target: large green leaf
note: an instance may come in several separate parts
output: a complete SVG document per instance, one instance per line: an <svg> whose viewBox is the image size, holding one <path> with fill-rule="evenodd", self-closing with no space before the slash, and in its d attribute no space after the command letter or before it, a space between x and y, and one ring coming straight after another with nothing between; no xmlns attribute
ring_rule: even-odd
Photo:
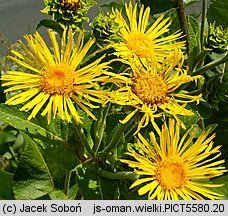
<svg viewBox="0 0 228 216"><path fill-rule="evenodd" d="M71 150L70 148L67 144L58 140L53 140L43 137L38 137L30 136L33 137L40 146L43 146L42 151L42 155L44 159L46 162L51 174L56 187L61 190L65 189L63 187L65 179L67 172L73 169L79 162L77 158L73 148Z"/></svg>
<svg viewBox="0 0 228 216"><path fill-rule="evenodd" d="M95 164L93 164L88 167L83 167L80 165L74 170L76 170L78 185L80 192L84 199L90 200L94 199L111 200L115 200L119 199L120 195L120 181L106 178L103 177L98 174L97 168Z"/></svg>
<svg viewBox="0 0 228 216"><path fill-rule="evenodd" d="M83 199L90 200L100 200L102 197L101 192L99 186L98 180L98 176L95 165L90 165L92 166L86 167L79 166L74 170L76 170L78 185L80 192L83 197Z"/></svg>
<svg viewBox="0 0 228 216"><path fill-rule="evenodd" d="M52 124L48 125L47 122L46 118L39 115L35 118L30 121L27 120L28 114L29 113L19 111L19 108L16 106L11 106L4 104L0 104L0 119L12 126L26 133L33 134L35 135L38 134L42 136L47 137L51 139L55 139L59 140L64 141L68 134L65 133L68 133L67 129L67 125L59 119L55 120Z"/></svg>
<svg viewBox="0 0 228 216"><path fill-rule="evenodd" d="M120 190L119 186L120 182L119 180L112 180L101 177L98 178L98 183L100 187L101 195L103 200L118 200L120 195Z"/></svg>
<svg viewBox="0 0 228 216"><path fill-rule="evenodd" d="M227 27L228 25L228 5L227 0L212 0L207 12L207 18L210 23L216 22L216 25L221 25L225 27Z"/></svg>
<svg viewBox="0 0 228 216"><path fill-rule="evenodd" d="M17 170L15 174L14 183L14 191L17 199L36 199L45 195L48 194L50 195L51 199L60 199L62 196L61 190L64 190L64 185L66 176L69 171L78 164L78 160L74 152L66 146L66 143L59 140L50 139L39 135L27 134L23 133L24 137L26 138L27 144L22 156ZM36 189L33 193L31 192L28 198L28 192L35 187ZM67 196L64 196L64 199L67 199ZM23 175L24 172L28 176ZM20 191L23 190L23 193Z"/></svg>
<svg viewBox="0 0 228 216"><path fill-rule="evenodd" d="M27 145L24 151L17 169L14 176L14 180L13 189L16 199L36 199L49 193L55 190L54 182L47 163L44 159L41 151L38 145L27 135L23 134L27 143Z"/></svg>
<svg viewBox="0 0 228 216"><path fill-rule="evenodd" d="M14 199L12 188L13 173L12 175L12 173L6 172L2 170L0 170L0 200L5 200Z"/></svg>
<svg viewBox="0 0 228 216"><path fill-rule="evenodd" d="M39 115L30 121L27 120L28 113L20 112L17 107L0 104L0 118L12 126L20 130L23 134L27 142L27 146L24 151L19 164L18 168L16 172L14 181L15 183L14 189L18 199L35 199L45 195L46 194L53 191L54 185L59 190L63 190L66 172L70 170L78 164L78 160L75 151L75 147L71 145L76 143L69 143L72 139L72 124L69 124L63 121L58 117L50 122L52 123L48 125L46 118ZM33 194L28 192L37 185L36 192ZM22 179L25 176L21 176L21 173L27 173L26 179ZM45 180L44 189L42 185L43 178ZM38 170L42 163L42 170ZM51 181L53 185L51 187L50 183ZM34 164L35 160L38 162ZM46 170L43 169L45 166Z"/></svg>

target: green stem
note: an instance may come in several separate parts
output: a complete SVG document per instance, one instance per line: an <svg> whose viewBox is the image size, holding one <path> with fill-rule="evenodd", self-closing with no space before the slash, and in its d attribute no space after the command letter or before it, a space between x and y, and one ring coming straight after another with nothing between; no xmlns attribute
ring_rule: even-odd
<svg viewBox="0 0 228 216"><path fill-rule="evenodd" d="M218 60L213 61L209 63L201 68L198 69L193 72L194 75L200 75L209 70L221 64L228 62L228 52L226 55Z"/></svg>
<svg viewBox="0 0 228 216"><path fill-rule="evenodd" d="M206 55L210 53L211 50L209 49L202 49L202 50L198 56L196 57L194 65L194 68L197 68L202 67L203 62L204 62Z"/></svg>
<svg viewBox="0 0 228 216"><path fill-rule="evenodd" d="M95 152L95 155L97 155L97 153L101 144L104 132L106 125L106 121L108 114L109 111L111 106L111 102L108 102L108 104L104 110L103 116L102 117L102 121L99 129L98 130L98 131L96 135L94 143L95 143L93 147L93 151ZM124 70L125 66L126 65L122 64L117 73L119 74L120 73ZM110 92L116 88L114 84L112 84L109 90L109 92Z"/></svg>
<svg viewBox="0 0 228 216"><path fill-rule="evenodd" d="M133 118L131 118L128 122L124 124L120 124L115 131L111 140L109 144L101 153L101 157L105 156L106 155L115 148L118 144L120 140L126 129L127 129L131 122Z"/></svg>
<svg viewBox="0 0 228 216"><path fill-rule="evenodd" d="M64 193L67 197L68 195L70 185L71 173L71 171L67 170L66 173L64 185Z"/></svg>
<svg viewBox="0 0 228 216"><path fill-rule="evenodd" d="M201 43L201 50L203 50L204 36L204 32L205 24L206 16L207 0L202 0L202 10L201 25L200 39Z"/></svg>
<svg viewBox="0 0 228 216"><path fill-rule="evenodd" d="M224 63L221 76L220 77L220 81L222 84L223 80L225 73L227 65L227 63Z"/></svg>
<svg viewBox="0 0 228 216"><path fill-rule="evenodd" d="M137 174L133 172L127 171L112 173L113 172L104 171L100 169L98 169L98 174L103 177L108 179L115 180L122 180L126 179L127 180L136 181L139 177L140 175Z"/></svg>
<svg viewBox="0 0 228 216"><path fill-rule="evenodd" d="M108 102L108 105L105 107L102 119L101 125L99 129L95 138L95 142L94 140L95 143L93 147L93 151L95 152L95 155L97 155L97 153L101 144L101 143L103 136L106 125L106 121L108 114L109 111L111 106L111 102Z"/></svg>
<svg viewBox="0 0 228 216"><path fill-rule="evenodd" d="M86 139L86 137L84 133L83 129L80 125L78 121L73 117L74 126L76 134L78 137L80 141L87 151L93 158L95 155L94 151L92 150L89 144Z"/></svg>
<svg viewBox="0 0 228 216"><path fill-rule="evenodd" d="M136 123L128 130L128 131L125 136L125 142L128 143L130 139L134 136L134 134L138 126Z"/></svg>
<svg viewBox="0 0 228 216"><path fill-rule="evenodd" d="M189 54L189 33L188 29L187 18L185 10L184 1L182 0L176 0L177 12L181 29L185 36L187 52L188 56Z"/></svg>
<svg viewBox="0 0 228 216"><path fill-rule="evenodd" d="M8 146L12 156L17 163L19 162L16 156L15 152L11 146Z"/></svg>

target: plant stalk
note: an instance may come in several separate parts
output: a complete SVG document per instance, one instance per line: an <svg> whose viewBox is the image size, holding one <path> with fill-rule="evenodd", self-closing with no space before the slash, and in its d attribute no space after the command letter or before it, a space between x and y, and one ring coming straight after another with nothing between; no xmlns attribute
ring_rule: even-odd
<svg viewBox="0 0 228 216"><path fill-rule="evenodd" d="M95 152L95 156L96 155L98 151L101 144L101 143L103 136L106 125L106 121L108 114L109 111L111 106L111 102L108 102L108 105L105 107L102 119L102 122L97 135L96 135L95 139L94 143L95 142L93 149L93 151Z"/></svg>
<svg viewBox="0 0 228 216"><path fill-rule="evenodd" d="M106 155L115 148L118 144L121 138L125 131L128 127L132 121L133 118L130 119L132 120L130 120L124 124L120 124L115 131L111 140L110 141L109 145L101 152L101 157L105 156Z"/></svg>
<svg viewBox="0 0 228 216"><path fill-rule="evenodd" d="M226 55L218 60L213 61L209 63L201 68L198 69L193 72L194 75L200 75L209 70L221 64L228 62L228 52Z"/></svg>
<svg viewBox="0 0 228 216"><path fill-rule="evenodd" d="M184 35L186 42L186 50L188 56L189 54L189 34L188 27L187 18L184 5L184 1L182 0L176 0L177 12L178 16L181 29L184 34Z"/></svg>
<svg viewBox="0 0 228 216"><path fill-rule="evenodd" d="M128 179L126 180L136 181L139 177L140 175L137 174L133 172L127 171L118 172L114 173L106 171L99 169L98 170L98 174L103 177L109 179L114 180L118 180L122 179L120 180Z"/></svg>
<svg viewBox="0 0 228 216"><path fill-rule="evenodd" d="M81 143L85 148L89 154L93 157L95 156L95 154L93 150L91 148L89 144L86 139L86 137L84 133L83 129L80 125L79 122L74 118L76 117L73 117L74 126L76 134L78 137Z"/></svg>
<svg viewBox="0 0 228 216"><path fill-rule="evenodd" d="M205 59L206 55L210 53L211 50L209 49L202 49L199 55L196 57L194 65L194 68L198 68L203 66L202 65Z"/></svg>
<svg viewBox="0 0 228 216"><path fill-rule="evenodd" d="M203 50L204 36L204 32L206 17L206 16L207 0L202 0L202 9L201 24L201 29L200 36L201 46L201 50Z"/></svg>
<svg viewBox="0 0 228 216"><path fill-rule="evenodd" d="M70 185L71 173L71 171L67 170L66 173L64 185L64 193L67 197L68 195Z"/></svg>

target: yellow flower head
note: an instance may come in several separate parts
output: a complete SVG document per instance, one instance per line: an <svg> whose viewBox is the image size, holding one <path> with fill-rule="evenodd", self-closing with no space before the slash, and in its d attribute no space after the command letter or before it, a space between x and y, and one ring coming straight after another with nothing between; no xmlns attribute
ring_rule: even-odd
<svg viewBox="0 0 228 216"><path fill-rule="evenodd" d="M169 200L176 200L181 199L188 200L197 199L195 200L210 199L221 199L221 195L208 189L223 186L220 184L203 183L199 181L222 175L223 173L228 171L220 164L224 164L224 160L214 160L222 154L218 149L222 146L213 147L213 139L215 135L208 137L210 130L202 133L195 142L193 139L196 133L196 128L191 128L180 138L180 124L175 122L174 120L170 120L168 125L163 123L159 141L157 141L154 133L150 132L150 138L151 144L139 133L138 145L140 149L139 153L132 149L129 149L128 155L132 156L137 161L125 160L121 160L121 162L126 163L131 167L134 168L134 172L144 178L140 178L133 183L130 188L132 188L145 183L147 183L138 190L139 196L148 193L148 199Z"/></svg>
<svg viewBox="0 0 228 216"><path fill-rule="evenodd" d="M10 86L5 92L20 91L6 101L6 104L15 105L25 103L20 110L23 111L33 110L29 116L28 120L36 116L38 112L42 110L41 116L47 115L48 121L49 123L51 119L51 116L55 117L58 111L61 118L70 121L72 114L76 119L77 121L81 122L80 117L74 106L73 101L92 118L95 119L95 116L89 111L87 107L93 108L98 107L88 102L91 101L103 104L106 97L102 91L93 89L98 86L97 82L102 80L103 71L107 69L107 63L100 63L103 57L79 69L79 65L94 42L94 39L90 39L84 46L83 43L84 37L82 32L79 34L75 45L71 28L65 30L62 37L61 47L59 47L55 34L52 30L47 30L53 47L53 55L43 39L37 31L34 36L30 35L24 36L28 44L27 46L22 42L20 41L25 54L22 54L13 50L12 52L15 56L8 56L18 64L28 69L28 71L8 71L7 74L2 76L2 80L5 81L3 86Z"/></svg>
<svg viewBox="0 0 228 216"><path fill-rule="evenodd" d="M113 102L122 105L127 105L133 107L134 109L121 123L125 123L130 119L138 112L143 113L143 116L138 125L138 132L142 127L146 127L150 121L159 134L160 130L154 120L155 118L159 117L164 113L174 116L175 119L180 122L180 120L177 115L191 116L195 114L184 107L188 104L187 103L196 101L198 102L202 95L194 96L188 95L184 92L175 92L180 86L193 80L199 78L199 76L191 77L183 67L183 63L184 57L181 51L177 50L171 53L170 53L160 66L156 62L156 58L152 56L143 63L138 60L134 61L128 60L132 70L132 74L128 73L117 74L109 73L109 75L114 76L109 81L119 85L120 86L117 90L110 93ZM181 123L183 128L185 127L183 123Z"/></svg>
<svg viewBox="0 0 228 216"><path fill-rule="evenodd" d="M113 44L113 46L116 51L116 55L126 59L130 55L135 54L142 59L151 55L151 53L155 55L160 63L168 54L176 49L184 48L184 42L178 42L172 43L176 40L181 38L181 33L177 32L168 36L163 35L168 32L171 22L169 18L163 19L165 15L162 15L148 28L150 12L150 8L148 7L144 10L143 4L137 17L137 3L134 7L130 1L129 6L125 4L126 15L128 20L127 20L122 16L121 12L116 9L112 14L114 18L116 23L119 24L120 32L119 30L119 35L122 39L121 42Z"/></svg>

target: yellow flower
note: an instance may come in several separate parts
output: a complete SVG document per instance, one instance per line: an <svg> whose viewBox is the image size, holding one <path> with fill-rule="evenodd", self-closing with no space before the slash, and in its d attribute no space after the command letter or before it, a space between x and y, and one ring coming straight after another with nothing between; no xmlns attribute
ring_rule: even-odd
<svg viewBox="0 0 228 216"><path fill-rule="evenodd" d="M174 120L170 120L169 125L163 124L159 142L157 141L154 133L150 132L150 140L152 145L140 134L138 134L138 145L141 151L137 152L133 149L129 149L128 155L132 156L137 161L125 160L121 160L121 162L126 163L131 167L135 169L134 172L142 177L145 176L145 178L140 178L133 183L130 188L147 183L138 190L138 194L141 195L148 193L148 199L171 200L176 200L181 199L188 200L197 199L195 200L208 199L221 199L221 195L208 189L222 186L222 184L213 184L199 182L202 180L211 178L222 175L223 173L227 171L224 166L220 165L224 163L224 160L214 160L222 154L218 149L222 146L213 147L213 139L215 135L208 137L210 130L204 132L194 141L193 139L196 133L196 128L191 128L180 138L180 124L175 122Z"/></svg>
<svg viewBox="0 0 228 216"><path fill-rule="evenodd" d="M168 32L171 22L169 18L163 19L165 15L162 15L148 28L150 12L150 8L148 7L144 10L143 4L137 17L137 4L133 7L132 3L130 2L128 7L126 3L125 6L126 13L128 21L122 16L121 12L116 9L112 14L116 23L119 24L120 32L119 30L119 35L122 39L121 42L113 44L113 46L116 51L116 55L126 59L129 55L132 56L132 52L142 59L151 55L151 53L155 55L160 63L168 54L176 49L180 49L184 48L185 42L176 42L174 41L181 38L181 33L177 32L168 36L163 35Z"/></svg>
<svg viewBox="0 0 228 216"><path fill-rule="evenodd" d="M13 50L12 53L16 56L9 56L9 58L28 69L28 71L8 71L7 74L2 76L2 80L6 81L2 86L11 86L4 92L9 92L21 90L21 92L14 95L6 101L6 104L15 105L25 103L20 110L23 111L33 110L29 116L28 120L36 116L38 112L42 110L41 116L47 115L48 121L49 123L53 114L54 119L58 111L61 118L70 121L73 114L77 121L81 122L81 118L78 113L74 105L73 101L92 118L96 119L94 115L89 111L87 107L93 108L98 107L90 103L90 101L103 104L106 97L102 91L93 88L98 86L97 82L102 80L102 75L104 70L107 69L107 63L100 63L103 57L100 58L84 67L79 68L79 65L94 42L94 39L90 39L84 46L83 43L84 37L83 33L79 33L76 43L74 44L72 29L70 27L69 30L65 29L63 35L60 48L54 32L48 29L48 33L53 47L53 55L40 35L37 31L34 36L30 35L24 36L28 44L27 46L20 41L21 44L25 53L24 55Z"/></svg>
<svg viewBox="0 0 228 216"><path fill-rule="evenodd" d="M160 130L155 122L155 118L161 117L163 113L166 113L173 116L176 120L180 122L183 128L185 127L178 117L177 115L191 116L195 113L185 108L188 102L199 102L201 95L194 96L186 94L186 92L175 92L180 86L193 80L199 78L199 76L195 76L191 77L183 67L183 62L184 58L183 53L177 50L171 53L167 57L159 67L156 62L156 58L151 56L148 60L143 63L139 61L131 61L129 58L129 63L132 70L132 74L128 73L117 74L109 73L110 76L114 76L108 81L118 84L120 86L117 90L110 92L110 96L113 102L122 105L127 105L133 107L134 109L121 123L125 124L128 121L138 112L144 113L139 123L137 132L142 128L147 126L150 121L159 134Z"/></svg>

